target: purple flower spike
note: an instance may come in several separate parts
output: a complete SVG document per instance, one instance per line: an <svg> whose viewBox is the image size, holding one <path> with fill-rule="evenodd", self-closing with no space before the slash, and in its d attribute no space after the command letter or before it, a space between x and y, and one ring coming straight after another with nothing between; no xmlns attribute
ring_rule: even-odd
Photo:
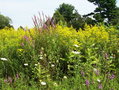
<svg viewBox="0 0 119 90"><path fill-rule="evenodd" d="M85 73L82 71L81 70L81 74L84 78Z"/></svg>
<svg viewBox="0 0 119 90"><path fill-rule="evenodd" d="M24 43L19 44L23 47L24 45Z"/></svg>
<svg viewBox="0 0 119 90"><path fill-rule="evenodd" d="M43 26L44 29L47 29L47 25L45 23Z"/></svg>
<svg viewBox="0 0 119 90"><path fill-rule="evenodd" d="M99 70L97 70L96 75L99 75Z"/></svg>
<svg viewBox="0 0 119 90"><path fill-rule="evenodd" d="M27 41L29 41L29 37L25 35L24 36L23 38Z"/></svg>
<svg viewBox="0 0 119 90"><path fill-rule="evenodd" d="M113 74L109 77L111 80L115 78L115 75Z"/></svg>
<svg viewBox="0 0 119 90"><path fill-rule="evenodd" d="M8 80L11 84L12 82L13 81L11 77L8 77Z"/></svg>
<svg viewBox="0 0 119 90"><path fill-rule="evenodd" d="M16 74L16 78L19 79L19 74Z"/></svg>
<svg viewBox="0 0 119 90"><path fill-rule="evenodd" d="M90 83L89 80L86 80L85 82L86 86L89 86Z"/></svg>
<svg viewBox="0 0 119 90"><path fill-rule="evenodd" d="M6 83L8 83L8 80L6 79L3 81Z"/></svg>
<svg viewBox="0 0 119 90"><path fill-rule="evenodd" d="M101 83L100 85L99 83L98 88L101 89L103 88Z"/></svg>

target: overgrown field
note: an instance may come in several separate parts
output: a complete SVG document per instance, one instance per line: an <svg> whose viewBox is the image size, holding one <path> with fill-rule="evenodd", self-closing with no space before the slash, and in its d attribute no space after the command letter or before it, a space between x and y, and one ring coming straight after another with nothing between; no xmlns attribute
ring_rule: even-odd
<svg viewBox="0 0 119 90"><path fill-rule="evenodd" d="M119 90L119 31L112 26L108 27L102 25L92 26L85 25L84 30L79 29L78 33L75 29L57 25L54 27L35 29L36 28L21 30L23 29L16 30L8 28L0 30L0 89L5 90L101 90L99 89L106 90Z"/></svg>

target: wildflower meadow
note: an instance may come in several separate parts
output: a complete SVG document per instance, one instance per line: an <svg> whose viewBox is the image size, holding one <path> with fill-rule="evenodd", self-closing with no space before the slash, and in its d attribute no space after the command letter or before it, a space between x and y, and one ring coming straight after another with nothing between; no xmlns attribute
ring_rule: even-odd
<svg viewBox="0 0 119 90"><path fill-rule="evenodd" d="M119 30L112 26L98 25L91 26L86 24L84 28L77 31L72 27L68 27L64 25L46 26L38 28L37 27L33 28L20 29L16 30L12 28L5 28L0 31L0 89L3 90L119 90L119 34Z"/></svg>

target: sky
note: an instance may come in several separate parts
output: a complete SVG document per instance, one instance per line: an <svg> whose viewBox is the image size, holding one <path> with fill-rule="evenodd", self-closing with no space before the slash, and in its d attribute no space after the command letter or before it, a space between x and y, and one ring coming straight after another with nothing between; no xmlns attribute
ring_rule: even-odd
<svg viewBox="0 0 119 90"><path fill-rule="evenodd" d="M93 11L94 11L94 10L96 6L95 6L91 3L86 0L0 0L0 13L11 18L12 20L12 25L16 28L18 28L20 26L26 27L27 25L29 28L33 27L33 23L32 18L34 15L38 16L38 12L42 13L42 12L46 15L52 17L52 16L55 11L59 6L59 5L63 3L72 4L79 13L80 14L82 15L87 14ZM117 5L119 8L119 0L117 0Z"/></svg>

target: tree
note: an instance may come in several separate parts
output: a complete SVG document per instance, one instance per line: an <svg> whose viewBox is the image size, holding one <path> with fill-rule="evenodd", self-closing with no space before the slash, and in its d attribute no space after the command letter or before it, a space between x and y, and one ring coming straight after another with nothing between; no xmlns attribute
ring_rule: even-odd
<svg viewBox="0 0 119 90"><path fill-rule="evenodd" d="M2 29L6 27L13 27L9 24L11 23L11 19L10 18L5 16L1 14L0 15L0 29Z"/></svg>
<svg viewBox="0 0 119 90"><path fill-rule="evenodd" d="M85 23L89 25L95 25L95 20L91 19L93 18L88 17L84 17Z"/></svg>
<svg viewBox="0 0 119 90"><path fill-rule="evenodd" d="M66 22L70 22L72 20L73 16L73 15L76 11L74 7L74 6L68 4L62 3L64 4L61 4L57 10L58 12L59 10L59 12L64 18Z"/></svg>
<svg viewBox="0 0 119 90"><path fill-rule="evenodd" d="M81 28L84 23L81 16L77 11L74 6L71 6L73 5L63 3L63 4L60 5L59 8L57 8L53 16L53 17L56 21L56 23L61 22L59 21L66 22L67 26L70 26L68 27L72 26L76 29L77 29Z"/></svg>
<svg viewBox="0 0 119 90"><path fill-rule="evenodd" d="M117 7L116 10L115 16L114 17L111 21L112 24L115 25L119 26L119 7Z"/></svg>
<svg viewBox="0 0 119 90"><path fill-rule="evenodd" d="M76 13L72 16L74 17L71 21L70 23L73 27L74 28L77 30L80 28L83 28L85 23L84 19L82 18L80 14L77 13L79 12L74 12Z"/></svg>
<svg viewBox="0 0 119 90"><path fill-rule="evenodd" d="M116 3L116 0L87 0L92 3L94 3L92 4L99 6L94 10L93 17L94 19L95 17L96 22L104 22L106 19L107 23L111 24L115 24L111 22L115 19L115 17L119 16L118 15Z"/></svg>
<svg viewBox="0 0 119 90"><path fill-rule="evenodd" d="M64 18L60 13L59 11L55 11L54 15L53 16L53 20L54 20L56 24L66 24L66 22Z"/></svg>

